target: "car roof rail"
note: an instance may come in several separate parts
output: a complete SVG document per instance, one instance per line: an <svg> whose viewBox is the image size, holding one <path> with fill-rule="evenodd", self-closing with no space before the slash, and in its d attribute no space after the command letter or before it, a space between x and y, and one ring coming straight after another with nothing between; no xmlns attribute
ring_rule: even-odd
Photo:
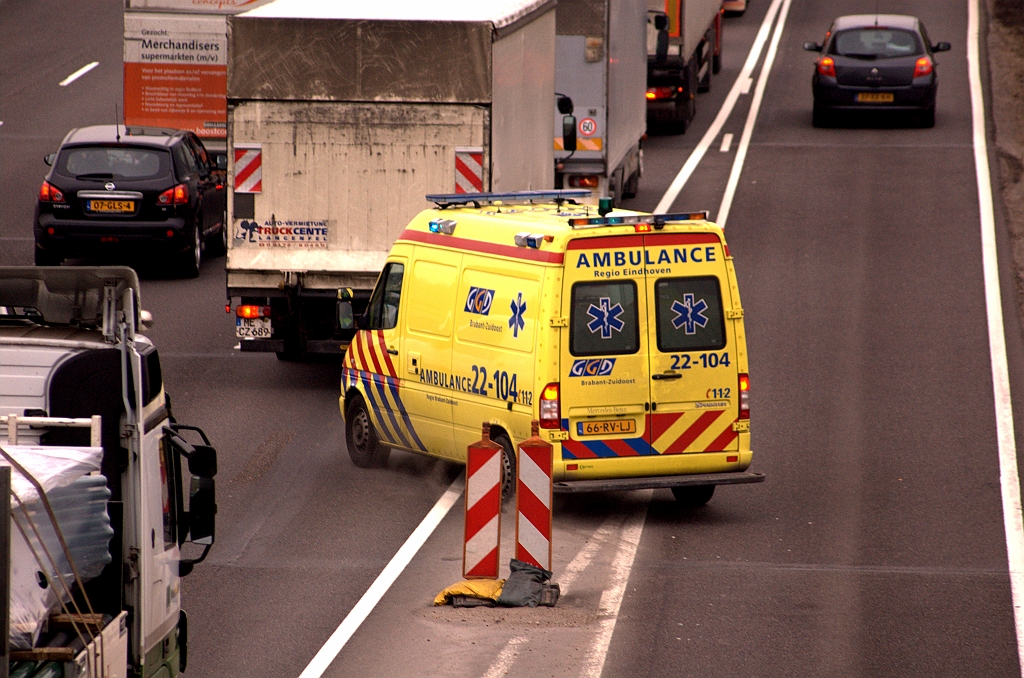
<svg viewBox="0 0 1024 678"><path fill-rule="evenodd" d="M558 190L537 190L499 193L467 193L445 194L429 194L425 196L428 201L436 204L439 209L472 204L477 208L499 202L503 203L522 202L552 201L560 206L564 203L577 204L576 199L591 197L591 191L583 189L560 189Z"/></svg>

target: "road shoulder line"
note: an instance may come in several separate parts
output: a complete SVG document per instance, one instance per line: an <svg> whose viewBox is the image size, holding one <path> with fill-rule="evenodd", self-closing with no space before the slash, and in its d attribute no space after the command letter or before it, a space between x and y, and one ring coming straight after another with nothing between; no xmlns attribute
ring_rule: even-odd
<svg viewBox="0 0 1024 678"><path fill-rule="evenodd" d="M1019 663L1024 676L1024 609L1021 604L1024 593L1024 521L1022 517L1020 483L1017 459L998 266L993 199L987 149L986 125L979 46L979 0L970 0L968 10L967 53L971 100L974 153L978 191L984 280L1000 474L1000 479L1004 526Z"/></svg>

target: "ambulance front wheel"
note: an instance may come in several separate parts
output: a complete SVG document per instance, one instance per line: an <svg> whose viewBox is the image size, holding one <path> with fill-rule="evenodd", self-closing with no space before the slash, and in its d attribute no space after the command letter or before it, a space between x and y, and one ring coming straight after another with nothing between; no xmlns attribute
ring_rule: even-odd
<svg viewBox="0 0 1024 678"><path fill-rule="evenodd" d="M352 399L346 410L346 441L349 454L353 463L359 468L377 468L385 465L389 457L390 449L380 443L362 396L356 394Z"/></svg>
<svg viewBox="0 0 1024 678"><path fill-rule="evenodd" d="M503 503L511 500L514 496L516 488L516 457L515 450L510 439L504 432L499 431L492 436L492 441L498 444L503 448L502 461L502 475L501 494Z"/></svg>
<svg viewBox="0 0 1024 678"><path fill-rule="evenodd" d="M702 486L689 486L675 487L671 488L674 496L678 503L684 507L689 508L698 508L708 503L711 499L715 490L715 485L704 485Z"/></svg>

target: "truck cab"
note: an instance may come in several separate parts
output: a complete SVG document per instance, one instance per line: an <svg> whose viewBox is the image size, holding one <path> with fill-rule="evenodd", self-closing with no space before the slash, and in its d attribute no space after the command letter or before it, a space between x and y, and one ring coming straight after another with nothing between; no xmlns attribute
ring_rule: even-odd
<svg viewBox="0 0 1024 678"><path fill-rule="evenodd" d="M175 422L164 386L157 347L141 333L147 313L140 309L138 280L134 271L125 267L0 267L0 466L10 466L14 484L37 481L30 470L34 457L79 452L96 460L87 473L109 495L105 506L111 532L97 548L107 548L107 563L95 577L80 576L70 552L56 552L70 562L75 575L65 582L58 572L49 572L32 533L63 533L74 552L73 523L60 524L60 512L40 511L32 516L11 500L11 525L30 527L25 536L13 529L8 550L0 557L17 559L19 549L31 551L40 564L39 585L65 586L71 595L57 596L42 629L28 629L29 647L11 631L3 636L4 663L32 677L59 655L60 673L45 673L67 677L111 675L174 677L187 665L187 619L180 602L180 581L208 552L214 540L216 453L202 430ZM99 642L109 655L117 645L92 639L101 633L126 638L122 674L115 657L96 662L81 654ZM68 628L63 639L54 635L58 620ZM40 498L59 503L48 487ZM7 594L10 609L18 603Z"/></svg>

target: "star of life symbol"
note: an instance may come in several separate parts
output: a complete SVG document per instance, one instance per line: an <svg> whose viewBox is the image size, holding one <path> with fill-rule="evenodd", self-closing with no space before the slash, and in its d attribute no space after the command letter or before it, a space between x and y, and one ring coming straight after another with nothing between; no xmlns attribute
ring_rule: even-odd
<svg viewBox="0 0 1024 678"><path fill-rule="evenodd" d="M610 305L610 298L602 296L599 300L599 306L590 305L587 312L593 319L588 325L588 329L593 333L600 331L601 339L611 339L613 330L620 333L624 327L624 322L618 317L625 311L620 304Z"/></svg>
<svg viewBox="0 0 1024 678"><path fill-rule="evenodd" d="M674 300L670 309L677 314L672 320L672 324L675 329L685 328L685 334L690 335L696 334L697 326L704 328L709 320L703 313L708 307L704 300L700 299L694 302L694 294L684 294L682 302Z"/></svg>
<svg viewBox="0 0 1024 678"><path fill-rule="evenodd" d="M527 307L526 303L522 299L522 293L519 291L517 299L512 300L510 306L512 314L509 320L509 327L513 329L514 338L518 338L518 332L524 329L525 325L524 315Z"/></svg>

